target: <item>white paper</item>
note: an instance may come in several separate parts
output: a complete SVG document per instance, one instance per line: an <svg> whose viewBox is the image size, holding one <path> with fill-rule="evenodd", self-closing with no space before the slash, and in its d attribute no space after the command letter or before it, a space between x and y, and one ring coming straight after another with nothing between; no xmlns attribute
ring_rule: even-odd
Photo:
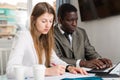
<svg viewBox="0 0 120 80"><path fill-rule="evenodd" d="M66 73L60 76L53 76L55 77L49 76L45 77L45 80L59 80L65 78L72 78L85 77L91 77L96 75L94 74L83 75L79 74L75 74L67 73L66 71Z"/></svg>

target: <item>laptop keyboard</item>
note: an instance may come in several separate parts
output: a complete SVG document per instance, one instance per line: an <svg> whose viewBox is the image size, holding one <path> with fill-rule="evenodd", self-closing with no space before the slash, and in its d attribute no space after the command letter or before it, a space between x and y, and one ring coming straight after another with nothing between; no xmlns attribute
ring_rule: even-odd
<svg viewBox="0 0 120 80"><path fill-rule="evenodd" d="M90 73L97 73L101 72L101 73L105 72L108 73L112 70L114 69L115 65L109 68L97 69L93 69L87 72Z"/></svg>

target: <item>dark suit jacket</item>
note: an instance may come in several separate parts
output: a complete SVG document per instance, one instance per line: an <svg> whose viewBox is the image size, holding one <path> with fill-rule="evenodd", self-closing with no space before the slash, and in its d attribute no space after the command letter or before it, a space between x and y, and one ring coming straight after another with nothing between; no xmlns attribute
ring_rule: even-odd
<svg viewBox="0 0 120 80"><path fill-rule="evenodd" d="M65 36L61 33L57 25L56 27L55 25L54 29L55 37L54 35L55 39L55 46L56 44L55 49L56 53L61 59L70 64L76 65L76 61L79 59L86 60L94 59L95 58L99 58L101 57L95 50L93 46L91 46L91 45L88 38L86 33L85 30L79 27L78 26L72 35L72 48L70 45L68 41Z"/></svg>

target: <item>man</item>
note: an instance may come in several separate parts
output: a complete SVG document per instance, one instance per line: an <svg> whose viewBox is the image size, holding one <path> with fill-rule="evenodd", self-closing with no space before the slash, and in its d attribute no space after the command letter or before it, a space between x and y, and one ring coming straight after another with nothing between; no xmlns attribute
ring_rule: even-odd
<svg viewBox="0 0 120 80"><path fill-rule="evenodd" d="M77 27L77 23L78 17L77 10L73 5L69 4L63 4L59 7L58 12L58 20L59 24L58 24L54 27L55 37L55 41L56 47L55 47L56 49L55 50L57 55L63 60L70 64L72 64L78 67L78 66L82 67L95 68L99 69L111 67L112 65L112 64L111 60L104 58L103 58L96 52L94 48L90 43L86 33L85 30L79 27Z"/></svg>

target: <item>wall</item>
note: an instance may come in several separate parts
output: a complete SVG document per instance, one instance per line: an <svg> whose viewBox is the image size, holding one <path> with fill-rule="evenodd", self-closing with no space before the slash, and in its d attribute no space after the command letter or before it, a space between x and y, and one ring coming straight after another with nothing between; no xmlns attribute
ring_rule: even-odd
<svg viewBox="0 0 120 80"><path fill-rule="evenodd" d="M104 57L111 59L113 63L118 63L116 62L120 61L120 34L119 36L120 32L120 15L116 16L114 16L102 19L96 20L85 22L81 22L80 18L79 18L78 22L78 26L79 26L85 29L87 33L91 43L95 48L98 53ZM78 8L78 4L77 0L72 1L70 2ZM78 13L79 15L79 10ZM80 15L78 16L80 17Z"/></svg>

